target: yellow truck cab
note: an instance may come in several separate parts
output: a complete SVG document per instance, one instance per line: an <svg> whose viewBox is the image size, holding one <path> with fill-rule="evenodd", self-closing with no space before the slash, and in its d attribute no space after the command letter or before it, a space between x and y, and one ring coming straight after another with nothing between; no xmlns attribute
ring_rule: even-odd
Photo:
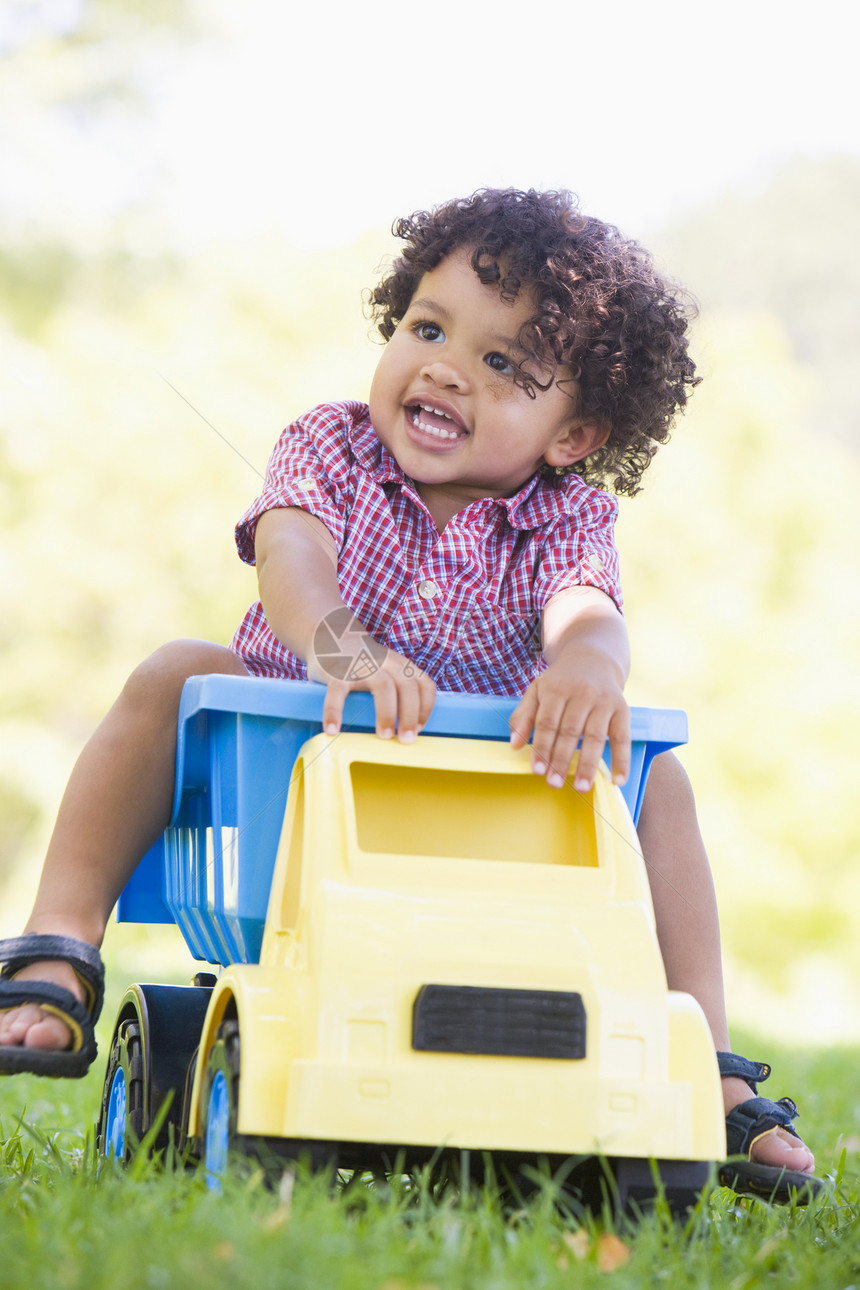
<svg viewBox="0 0 860 1290"><path fill-rule="evenodd" d="M173 917L194 955L222 968L189 987L131 986L122 1004L109 1060L99 1131L100 1150L122 1155L147 1131L172 1087L172 1132L198 1149L213 1182L224 1172L231 1148L326 1160L350 1167L397 1158L417 1163L449 1151L505 1160L604 1161L625 1204L653 1195L658 1176L672 1199L689 1203L725 1152L725 1130L715 1057L704 1016L691 997L667 990L648 884L634 825L651 757L685 737L684 714L633 710L634 772L623 796L602 766L591 793L551 789L531 772L528 750L513 751L507 740L508 700L442 695L428 734L407 746L373 736L370 696L350 696L348 732L332 739L319 733L323 687L210 676L190 681L182 703L175 820L120 902L120 917Z"/></svg>

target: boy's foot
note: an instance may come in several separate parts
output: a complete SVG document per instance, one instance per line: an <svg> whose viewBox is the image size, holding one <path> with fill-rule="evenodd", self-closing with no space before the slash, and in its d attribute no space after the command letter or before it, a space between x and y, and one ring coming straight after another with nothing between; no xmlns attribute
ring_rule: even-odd
<svg viewBox="0 0 860 1290"><path fill-rule="evenodd" d="M103 1004L104 967L97 947L74 936L28 932L0 943L0 1074L25 1072L56 1077L79 1077L85 1074L97 1053L94 1028Z"/></svg>
<svg viewBox="0 0 860 1290"><path fill-rule="evenodd" d="M804 1142L783 1128L777 1127L765 1133L752 1143L749 1150L750 1159L756 1163L797 1172L812 1174L814 1170L814 1156ZM727 1114L735 1107L756 1097L754 1090L742 1078L723 1076L722 1083L725 1108Z"/></svg>
<svg viewBox="0 0 860 1290"><path fill-rule="evenodd" d="M17 1046L54 1051L64 1051L71 1046L73 1037L70 1027L59 1017L33 1001L0 1013L0 1046ZM58 960L37 962L20 969L12 979L20 985L29 980L56 985L68 991L81 1003L85 1003L85 991L79 977L68 962Z"/></svg>

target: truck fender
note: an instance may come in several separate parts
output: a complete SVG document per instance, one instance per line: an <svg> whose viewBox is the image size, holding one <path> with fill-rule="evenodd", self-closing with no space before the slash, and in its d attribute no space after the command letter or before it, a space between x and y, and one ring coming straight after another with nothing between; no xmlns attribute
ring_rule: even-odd
<svg viewBox="0 0 860 1290"><path fill-rule="evenodd" d="M668 997L669 1040L669 1077L671 1081L689 1082L693 1091L693 1143L690 1158L702 1160L723 1160L726 1152L725 1122L720 1078L710 1031L700 1005L688 994L669 990Z"/></svg>
<svg viewBox="0 0 860 1290"><path fill-rule="evenodd" d="M275 1126L283 1123L287 1091L287 1076L294 1028L284 1006L284 975L282 969L255 965L236 964L224 969L213 991L200 1036L200 1045L190 1100L188 1136L199 1136L201 1132L201 1101L208 1056L216 1041L219 1027L226 1018L235 1017L239 1023L241 1062L237 1131L243 1134L272 1133Z"/></svg>

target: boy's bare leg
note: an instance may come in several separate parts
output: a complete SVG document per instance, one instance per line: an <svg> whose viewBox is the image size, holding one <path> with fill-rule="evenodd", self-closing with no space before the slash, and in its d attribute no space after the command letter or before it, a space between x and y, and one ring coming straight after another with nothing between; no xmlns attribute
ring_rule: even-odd
<svg viewBox="0 0 860 1290"><path fill-rule="evenodd" d="M657 924L657 931L670 988L689 993L698 1001L707 1019L717 1051L731 1051L725 1008L718 912L710 868L699 828L691 785L681 765L672 754L665 753L654 759L645 793L638 831L648 871ZM755 1142L751 1153L756 1162L810 1173L815 1165L811 1151L799 1140L779 1129ZM722 1084L726 1112L753 1095L751 1088L740 1078L724 1078Z"/></svg>
<svg viewBox="0 0 860 1290"><path fill-rule="evenodd" d="M174 784L177 719L182 686L189 676L208 673L248 674L239 658L225 647L199 640L178 640L161 648L134 671L118 698L81 753L71 775L58 814L26 932L73 936L99 947L113 906L140 859L163 831L171 812ZM0 1014L0 1044L65 1049L71 1036L63 1021L32 1004ZM82 1001L82 986L72 968L62 961L33 964L21 970L15 979L49 981L68 989Z"/></svg>

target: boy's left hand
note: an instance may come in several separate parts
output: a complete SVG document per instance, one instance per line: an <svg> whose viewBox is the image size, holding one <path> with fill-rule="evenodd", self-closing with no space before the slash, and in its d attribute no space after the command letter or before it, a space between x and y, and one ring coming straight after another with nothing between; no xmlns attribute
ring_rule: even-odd
<svg viewBox="0 0 860 1290"><path fill-rule="evenodd" d="M613 784L624 784L629 773L631 752L629 709L623 694L623 679L604 651L584 648L562 651L546 670L530 684L510 719L511 743L514 748L524 747L533 731L532 770L545 776L549 786L559 787L563 785L578 745L582 740L574 783L576 791L587 792L591 787L608 737L610 743Z"/></svg>

